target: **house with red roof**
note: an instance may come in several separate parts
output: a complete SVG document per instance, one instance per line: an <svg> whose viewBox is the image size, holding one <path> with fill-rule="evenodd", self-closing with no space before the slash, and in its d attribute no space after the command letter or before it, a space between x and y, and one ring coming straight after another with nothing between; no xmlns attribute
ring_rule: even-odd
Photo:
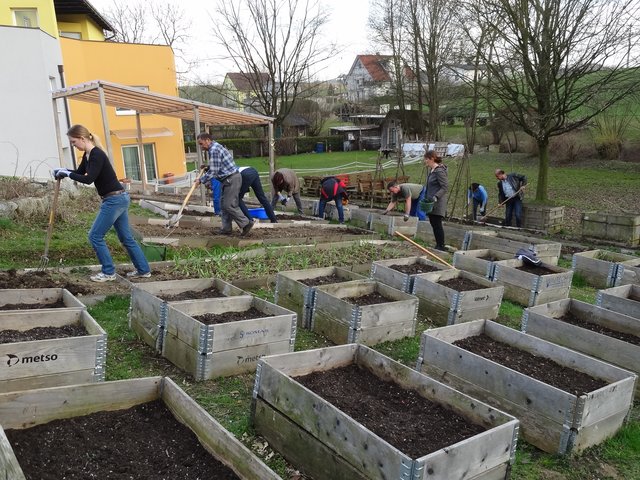
<svg viewBox="0 0 640 480"><path fill-rule="evenodd" d="M349 72L345 78L347 97L350 102L359 103L367 100L373 97L377 97L395 94L395 86L394 59L392 55L386 55L375 54L371 55L357 55L355 60ZM407 85L412 86L415 76L412 70L403 62L403 75Z"/></svg>

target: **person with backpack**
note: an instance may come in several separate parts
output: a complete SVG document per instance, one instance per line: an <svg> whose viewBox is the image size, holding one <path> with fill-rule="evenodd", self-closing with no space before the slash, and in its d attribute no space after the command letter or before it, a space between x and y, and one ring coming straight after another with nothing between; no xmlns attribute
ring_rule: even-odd
<svg viewBox="0 0 640 480"><path fill-rule="evenodd" d="M320 197L319 201L318 216L320 218L324 218L324 211L327 203L331 201L335 201L336 208L338 212L339 220L340 224L344 223L344 216L343 203L348 203L348 196L343 183L337 178L333 176L326 177L321 180Z"/></svg>

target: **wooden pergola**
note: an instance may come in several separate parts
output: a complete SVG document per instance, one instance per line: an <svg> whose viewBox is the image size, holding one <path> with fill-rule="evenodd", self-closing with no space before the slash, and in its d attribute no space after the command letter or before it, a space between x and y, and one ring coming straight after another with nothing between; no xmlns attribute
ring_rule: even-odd
<svg viewBox="0 0 640 480"><path fill-rule="evenodd" d="M58 115L57 100L62 99L70 99L99 104L108 156L113 162L113 155L108 118L106 111L107 106L136 111L137 138L140 154L141 170L143 189L147 189L147 184L140 116L142 114L162 115L187 120L194 120L196 133L201 123L208 125L221 125L264 126L268 128L269 146L269 165L270 175L273 175L275 168L274 118L235 110L199 102L142 90L134 87L98 80L97 80L52 91L54 119L60 159L63 158L62 134ZM197 152L200 159L201 149L197 144Z"/></svg>

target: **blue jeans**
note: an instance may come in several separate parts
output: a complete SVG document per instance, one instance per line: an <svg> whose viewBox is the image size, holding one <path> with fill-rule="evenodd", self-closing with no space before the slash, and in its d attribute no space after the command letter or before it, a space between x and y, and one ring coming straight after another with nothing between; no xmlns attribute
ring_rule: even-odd
<svg viewBox="0 0 640 480"><path fill-rule="evenodd" d="M515 216L516 227L521 228L522 210L522 200L517 196L507 202L505 206L506 210L505 213L505 217L504 226L511 226L512 216Z"/></svg>
<svg viewBox="0 0 640 480"><path fill-rule="evenodd" d="M423 212L421 208L420 203L424 201L426 193L426 187L423 188L419 196L415 201L413 199L411 202L411 206L409 214L411 216L417 217L421 221L427 221L427 215Z"/></svg>
<svg viewBox="0 0 640 480"><path fill-rule="evenodd" d="M89 232L88 237L102 267L102 272L107 275L111 275L115 273L114 263L104 238L107 233L113 226L121 243L125 248L131 260L139 273L150 273L150 267L139 245L133 237L128 220L128 209L130 202L129 193L111 196L103 200L99 211Z"/></svg>
<svg viewBox="0 0 640 480"><path fill-rule="evenodd" d="M339 223L344 223L344 212L342 203L342 199L341 197L329 199L326 199L322 196L319 201L318 217L322 219L324 218L324 213L325 207L328 201L335 200L336 207L338 212L339 219Z"/></svg>

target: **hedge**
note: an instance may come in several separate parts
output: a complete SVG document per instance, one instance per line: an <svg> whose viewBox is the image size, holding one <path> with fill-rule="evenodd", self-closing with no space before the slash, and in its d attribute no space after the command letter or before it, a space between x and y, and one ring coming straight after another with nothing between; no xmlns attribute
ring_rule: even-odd
<svg viewBox="0 0 640 480"><path fill-rule="evenodd" d="M344 139L342 135L331 135L333 136L311 137L283 137L276 139L275 144L276 153L279 155L290 155L298 153L309 153L316 150L318 144L322 142L324 150L342 151ZM268 156L267 139L263 138L236 138L232 139L221 139L218 141L228 149L232 150L235 158L250 157ZM185 142L185 152L196 152L196 146L195 142Z"/></svg>

